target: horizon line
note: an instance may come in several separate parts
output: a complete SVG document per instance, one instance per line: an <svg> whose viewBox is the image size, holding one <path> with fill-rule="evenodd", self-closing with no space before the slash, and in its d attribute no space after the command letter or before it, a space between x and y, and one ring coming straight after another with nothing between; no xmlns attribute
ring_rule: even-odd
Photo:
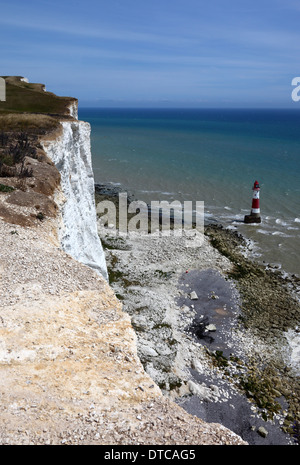
<svg viewBox="0 0 300 465"><path fill-rule="evenodd" d="M229 107L231 106L225 107L209 106L205 107L197 106L160 106L162 105L154 106L149 106L145 105L145 106L134 105L122 106L123 105L117 106L99 106L91 105L93 106L86 105L82 105L78 104L78 110L83 109L150 109L162 109L173 110L171 109L178 110L296 110L300 110L300 105L297 107L287 106L283 107L277 106L253 106L245 107L247 106L241 107L235 106Z"/></svg>

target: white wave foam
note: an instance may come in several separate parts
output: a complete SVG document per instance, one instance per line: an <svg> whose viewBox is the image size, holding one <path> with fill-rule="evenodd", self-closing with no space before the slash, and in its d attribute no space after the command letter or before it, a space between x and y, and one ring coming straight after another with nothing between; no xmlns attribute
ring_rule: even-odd
<svg viewBox="0 0 300 465"><path fill-rule="evenodd" d="M278 217L275 221L275 223L283 226L287 226L290 224L285 221L279 218Z"/></svg>
<svg viewBox="0 0 300 465"><path fill-rule="evenodd" d="M270 235L271 233L266 230L262 229L258 229L257 232L265 235Z"/></svg>
<svg viewBox="0 0 300 465"><path fill-rule="evenodd" d="M157 190L140 190L142 189L136 191L139 192L149 194L156 194L156 193L164 195L173 195L173 196L177 194L174 192L163 191Z"/></svg>
<svg viewBox="0 0 300 465"><path fill-rule="evenodd" d="M293 237L293 236L286 234L280 231L276 231L271 234L274 236L278 236L287 238L292 237Z"/></svg>
<svg viewBox="0 0 300 465"><path fill-rule="evenodd" d="M110 182L106 183L109 184L113 186L121 186L121 183L117 182Z"/></svg>
<svg viewBox="0 0 300 465"><path fill-rule="evenodd" d="M294 220L294 222L299 223L300 223L300 218L297 218L297 216Z"/></svg>

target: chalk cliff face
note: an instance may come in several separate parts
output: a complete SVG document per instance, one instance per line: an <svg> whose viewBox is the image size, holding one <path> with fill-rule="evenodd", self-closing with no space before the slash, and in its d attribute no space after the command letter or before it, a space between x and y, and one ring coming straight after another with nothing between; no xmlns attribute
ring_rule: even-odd
<svg viewBox="0 0 300 465"><path fill-rule="evenodd" d="M94 269L103 275L106 280L108 276L104 252L97 231L95 202L94 197L94 177L92 167L90 143L90 124L82 121L61 121L61 132L56 138L42 141L43 147L49 157L55 164L61 175L61 186L64 198L61 208L62 216L62 223L59 233L62 246L65 251L78 261ZM77 119L77 108L70 107L70 115Z"/></svg>
<svg viewBox="0 0 300 465"><path fill-rule="evenodd" d="M54 110L45 115L39 114L41 139L35 139L36 131L28 134L36 144L37 158L26 157L26 165L32 176L23 177L0 177L0 388L0 444L72 444L77 445L188 444L245 444L239 437L222 426L203 422L163 396L159 388L145 371L137 354L137 339L129 316L105 279L107 273L103 250L97 232L94 199L94 183L91 160L89 124L77 120L77 104L73 98L57 99L56 95L45 92L43 85L35 84L29 89L22 85L22 78L10 77L10 92L17 95L21 88L31 108L43 99L44 107ZM46 136L42 115L54 119L50 114L57 115ZM17 114L13 124L30 121L30 114ZM24 99L15 99L12 111L24 106Z"/></svg>

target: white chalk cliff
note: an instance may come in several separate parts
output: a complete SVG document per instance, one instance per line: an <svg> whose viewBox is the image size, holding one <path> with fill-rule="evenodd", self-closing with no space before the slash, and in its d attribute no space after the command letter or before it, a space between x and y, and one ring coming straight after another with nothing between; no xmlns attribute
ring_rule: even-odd
<svg viewBox="0 0 300 465"><path fill-rule="evenodd" d="M245 444L241 438L221 425L207 423L183 410L180 406L163 396L157 384L144 369L137 351L137 337L128 314L107 281L106 261L97 231L93 176L90 145L90 125L77 118L77 103L67 97L68 113L57 111L53 128L59 120L59 127L39 140L45 151L37 144L37 158L27 157L28 168L32 169L32 176L24 178L0 178L2 186L14 184L14 191L0 191L0 393L0 445L101 445L184 444L188 445ZM37 99L43 99L45 89L38 83L34 89ZM11 77L11 90L22 81L18 77ZM45 155L44 151L57 167L53 167Z"/></svg>
<svg viewBox="0 0 300 465"><path fill-rule="evenodd" d="M61 132L56 138L42 141L43 147L49 157L55 164L61 175L61 187L64 197L64 202L60 209L62 214L62 225L59 232L61 245L64 251L80 262L94 269L107 279L108 275L103 248L97 232L96 213L94 194L94 178L92 166L90 136L91 128L89 123L77 120L77 110L73 105L70 109L70 114L74 119L70 121L61 121Z"/></svg>

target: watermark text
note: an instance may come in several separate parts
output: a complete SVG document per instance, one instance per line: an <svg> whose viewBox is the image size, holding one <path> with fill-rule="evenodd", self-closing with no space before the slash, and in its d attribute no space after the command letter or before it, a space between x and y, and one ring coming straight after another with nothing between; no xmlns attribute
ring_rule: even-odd
<svg viewBox="0 0 300 465"><path fill-rule="evenodd" d="M300 99L300 77L294 77L292 81L292 86L296 86L293 90L291 96L292 94L292 99L293 101L298 102Z"/></svg>
<svg viewBox="0 0 300 465"><path fill-rule="evenodd" d="M165 201L151 201L149 205L145 201L136 200L129 203L126 191L118 195L118 202L114 202L110 200L105 200L98 203L96 208L100 233L101 237L101 230L109 231L110 236L133 236L138 233L144 235L155 237L182 237L186 242L186 246L193 247L201 245L203 240L204 226L204 201L186 201L182 202L175 200L171 202Z"/></svg>

